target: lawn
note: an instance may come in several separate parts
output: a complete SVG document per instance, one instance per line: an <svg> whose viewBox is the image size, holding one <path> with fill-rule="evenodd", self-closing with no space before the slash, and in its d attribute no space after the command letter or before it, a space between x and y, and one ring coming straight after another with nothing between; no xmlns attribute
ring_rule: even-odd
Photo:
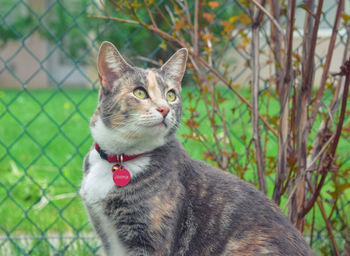
<svg viewBox="0 0 350 256"><path fill-rule="evenodd" d="M25 253L20 248L33 248L30 252L35 255L47 255L48 250L52 253L62 250L68 255L84 255L93 254L98 248L97 241L91 237L91 230L86 213L78 193L82 176L82 159L93 143L89 130L89 119L96 107L97 89L46 89L44 90L0 90L0 97L0 207L0 252ZM242 155L245 151L246 139L251 137L250 117L248 109L226 89L222 89L222 93L235 98L222 103L226 110L227 120L231 121L231 128L236 152ZM190 107L195 107L194 101L190 101L187 96L190 91L194 94L199 94L194 90L185 87L183 94L184 100L182 124L177 133L179 138L192 157L202 160L204 149L200 142L185 139L182 135L190 131L184 124L188 117ZM202 102L197 106L199 128L211 142L209 121L205 117L205 107ZM268 138L266 146L269 157L275 158L277 154L277 139L268 133L264 133ZM277 100L271 99L268 111L266 107L266 102L262 102L262 113L269 111L270 115L277 116L279 109ZM254 182L256 179L253 165L245 175L245 179ZM340 153L345 155L350 143L342 139L339 148ZM273 176L268 176L268 194L272 195L273 185ZM30 236L34 239L24 240L5 239L21 236ZM317 216L316 225L325 226L321 218ZM350 168L350 160L346 164L343 168ZM242 90L245 96L249 95L248 90ZM247 161L243 155L238 161ZM65 241L58 239L62 236L67 237ZM48 241L41 238L49 237ZM76 235L81 236L78 240Z"/></svg>

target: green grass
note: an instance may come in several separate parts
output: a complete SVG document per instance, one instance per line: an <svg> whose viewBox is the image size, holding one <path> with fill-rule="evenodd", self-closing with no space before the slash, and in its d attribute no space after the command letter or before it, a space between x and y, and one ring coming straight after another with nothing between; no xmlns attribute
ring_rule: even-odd
<svg viewBox="0 0 350 256"><path fill-rule="evenodd" d="M0 174L2 178L0 182L0 226L2 235L18 236L25 235L35 236L72 234L77 232L82 235L91 233L91 228L87 221L87 215L78 194L82 173L81 168L82 160L92 143L89 133L88 120L96 105L96 91L86 90L59 91L55 90L21 91L4 90L0 91L0 135ZM33 245L25 248L33 248L34 255L48 255L39 252L48 246L47 242L33 243L36 241L28 241ZM16 247L17 241L13 241L12 246ZM60 248L65 248L59 245L63 242L56 244ZM21 242L17 247L21 248Z"/></svg>
<svg viewBox="0 0 350 256"><path fill-rule="evenodd" d="M78 193L82 176L82 159L92 144L88 122L97 104L97 90L81 89L47 89L45 90L0 90L0 97L0 237L8 236L13 237L27 235L34 237L39 236L64 236L78 234L82 236L91 234L91 230L86 213ZM242 155L238 161L242 162L247 161L244 155L245 149L252 135L249 110L231 93L222 88L222 94L228 93L226 97L235 99L226 101L220 106L225 108L226 121L229 121L235 152ZM52 241L40 240L31 240L25 245L15 240L8 242L5 247L0 239L0 254L6 250L19 253L18 248L25 247L27 252L32 248L32 255L48 255L57 250L63 250L68 255L76 255L77 250L82 251L78 255L89 255L98 247L95 240L78 239L73 241L71 246L66 248L67 241ZM197 121L201 124L198 128L214 146L214 140L212 136L209 122L206 118L205 107L202 101L196 106L195 101L190 101L187 96L189 89L185 88L182 94L184 98L183 120L177 134L186 149L193 158L202 159L205 149L200 142L183 138L182 134L189 134L189 129L184 124L189 115L189 108L194 106L199 114ZM269 108L266 107L267 103L262 96L261 112L277 117L279 109L277 100L271 99ZM277 139L268 134L266 148L267 156L275 159L278 151ZM252 182L256 181L255 166L250 164L249 169L244 175L245 179ZM341 139L339 147L339 153L345 155L349 146L349 142ZM268 194L272 196L273 186L273 175L269 175L268 180ZM316 222L318 226L325 227L320 215L317 211ZM350 168L349 160L342 168ZM242 90L245 96L249 95L248 90ZM328 194L324 193L324 197L330 199ZM332 186L328 187L325 191L332 190ZM223 131L219 128L218 133ZM286 201L284 197L282 204Z"/></svg>

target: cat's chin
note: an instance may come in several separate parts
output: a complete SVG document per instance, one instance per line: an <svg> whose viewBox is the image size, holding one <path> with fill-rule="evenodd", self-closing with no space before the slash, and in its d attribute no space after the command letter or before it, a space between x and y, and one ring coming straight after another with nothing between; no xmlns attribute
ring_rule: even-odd
<svg viewBox="0 0 350 256"><path fill-rule="evenodd" d="M148 128L156 128L161 129L165 129L169 126L164 122L159 122L161 123L158 123L148 126Z"/></svg>
<svg viewBox="0 0 350 256"><path fill-rule="evenodd" d="M106 153L111 154L138 154L152 151L157 148L164 145L166 141L168 130L167 126L163 122L159 123L152 127L142 127L139 131L138 133L130 133L127 129L119 128L109 128L103 123L101 119L98 119L94 126L90 127L92 135L94 139Z"/></svg>

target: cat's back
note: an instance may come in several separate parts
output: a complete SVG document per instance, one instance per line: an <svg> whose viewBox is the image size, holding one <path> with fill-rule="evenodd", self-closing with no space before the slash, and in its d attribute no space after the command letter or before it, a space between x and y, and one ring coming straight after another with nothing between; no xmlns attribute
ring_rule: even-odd
<svg viewBox="0 0 350 256"><path fill-rule="evenodd" d="M251 185L241 180L234 175L210 166L202 162L190 159L184 162L184 171L182 181L187 189L187 196L191 203L190 207L195 217L194 223L198 235L193 237L192 255L310 255L314 255L300 234L272 201ZM196 245L205 245L201 248L196 248Z"/></svg>

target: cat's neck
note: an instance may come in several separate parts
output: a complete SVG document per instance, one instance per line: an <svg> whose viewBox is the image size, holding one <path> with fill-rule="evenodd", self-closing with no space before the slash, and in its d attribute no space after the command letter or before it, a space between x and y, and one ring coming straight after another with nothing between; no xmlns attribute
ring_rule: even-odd
<svg viewBox="0 0 350 256"><path fill-rule="evenodd" d="M108 154L121 154L132 155L141 154L145 153L150 152L166 144L167 139L162 137L152 138L145 136L142 138L138 137L134 137L127 128L108 128L99 117L96 122L90 127L92 136L95 142Z"/></svg>

